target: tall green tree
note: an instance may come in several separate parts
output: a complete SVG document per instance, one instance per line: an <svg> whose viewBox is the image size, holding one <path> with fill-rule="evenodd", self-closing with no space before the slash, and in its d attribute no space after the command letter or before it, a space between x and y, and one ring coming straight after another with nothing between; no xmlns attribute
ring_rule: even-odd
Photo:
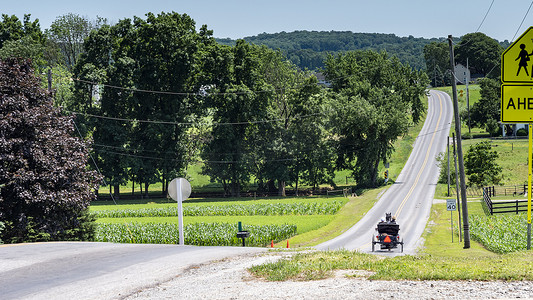
<svg viewBox="0 0 533 300"><path fill-rule="evenodd" d="M290 167L291 180L295 187L297 194L300 181L314 188L318 188L320 184L333 184L336 157L335 148L335 143L327 127L328 123L327 114L325 112L327 105L327 93L319 88L317 80L314 76L308 78L297 91L296 100L296 106L301 117L296 117L291 124L291 130L292 134L291 143L291 148L295 159Z"/></svg>
<svg viewBox="0 0 533 300"><path fill-rule="evenodd" d="M47 41L40 28L39 19L31 21L31 15L26 13L22 21L14 15L10 16L2 13L2 20L0 23L0 57L5 59L11 57L24 58L31 59L34 67L38 72L42 72L47 65L50 65L49 58L49 51L47 47Z"/></svg>
<svg viewBox="0 0 533 300"><path fill-rule="evenodd" d="M450 65L449 60L449 48L447 44L442 42L432 42L425 45L423 50L426 67L426 72L431 82L433 87L442 86L448 85L450 83L449 74Z"/></svg>
<svg viewBox="0 0 533 300"><path fill-rule="evenodd" d="M101 99L100 108L101 114L107 118L99 120L95 125L93 136L94 141L98 150L98 160L100 169L106 177L106 182L114 187L114 194L117 199L120 195L120 191L119 186L125 184L130 179L129 168L132 162L131 158L120 151L129 150L132 146L130 143L132 127L130 122L120 122L114 119L126 119L130 117L132 109L131 105L133 94L131 91L108 88L104 88ZM132 59L124 58L120 58L107 69L108 81L112 86L132 87L132 76L135 65Z"/></svg>
<svg viewBox="0 0 533 300"><path fill-rule="evenodd" d="M480 98L478 102L474 103L470 111L471 122L474 126L486 129L493 134L496 132L491 132L498 129L498 126L494 126L500 119L500 90L501 84L499 80L486 78L479 80L480 90ZM463 116L465 120L467 116Z"/></svg>
<svg viewBox="0 0 533 300"><path fill-rule="evenodd" d="M330 183L333 166L334 156L325 142L328 134L324 134L325 118L321 113L324 98L316 77L299 70L278 51L266 50L262 55L262 65L265 83L270 86L273 92L270 96L269 118L280 121L270 123L263 136L262 143L257 149L261 149L264 160L263 169L260 173L271 182L277 182L279 196L285 196L285 188L287 184L296 185L296 190L300 181L315 187L322 183Z"/></svg>
<svg viewBox="0 0 533 300"><path fill-rule="evenodd" d="M84 40L88 37L91 30L96 29L104 23L106 22L105 19L99 18L95 21L90 21L87 17L83 17L77 14L71 13L67 13L67 14L59 16L52 23L49 30L46 32L49 38L60 50L63 55L65 61L65 65L71 68L75 65L79 57L84 50L83 45Z"/></svg>
<svg viewBox="0 0 533 300"><path fill-rule="evenodd" d="M498 165L497 160L499 156L497 152L493 150L489 141L483 141L471 146L467 151L465 155L465 173L468 177L469 183L479 187L494 184L498 184L502 178L501 176L502 168Z"/></svg>
<svg viewBox="0 0 533 300"><path fill-rule="evenodd" d="M0 237L4 242L20 242L58 240L90 240L94 234L93 220L86 215L90 201L96 198L95 191L99 182L99 176L86 168L89 150L86 142L74 136L74 129L71 117L64 116L58 108L53 107L51 93L41 88L39 79L35 77L28 61L9 60L0 62L0 219L6 226Z"/></svg>
<svg viewBox="0 0 533 300"><path fill-rule="evenodd" d="M337 169L352 169L354 177L360 186L376 186L379 162L386 162L394 150L393 144L399 136L406 133L409 125L420 121L424 111L424 107L420 102L429 79L424 73L413 71L408 66L402 65L395 57L389 58L385 52L379 53L372 51L358 51L327 58L325 74L332 85L332 129L338 142L337 149Z"/></svg>
<svg viewBox="0 0 533 300"><path fill-rule="evenodd" d="M2 20L0 23L0 47L1 49L6 41L15 41L19 40L25 36L29 36L32 40L41 44L44 44L45 38L40 28L39 20L37 18L33 21L30 20L32 14L25 14L22 22L17 16L13 15L2 14Z"/></svg>
<svg viewBox="0 0 533 300"><path fill-rule="evenodd" d="M133 110L133 116L138 119L150 119L184 124L188 121L188 116L198 110L196 74L201 72L197 54L203 46L203 42L209 41L210 36L202 36L196 30L196 24L189 15L174 13L148 14L146 20L135 18L133 25L135 29L135 38L130 56L138 63L135 72L135 84L139 89L155 91L175 91L183 94L147 93L134 93L133 100L136 104ZM183 160L186 154L184 146L185 134L187 129L186 125L172 125L142 123L135 127L132 141L136 152L141 153L151 153L162 159L158 161L139 161L140 165L135 166L143 173L145 184L161 179L166 181L185 168L186 164ZM159 173L158 178L151 177ZM182 93L191 93L186 95Z"/></svg>
<svg viewBox="0 0 533 300"><path fill-rule="evenodd" d="M456 63L460 63L466 66L468 58L468 63L471 73L476 74L480 74L492 78L497 79L500 74L501 60L501 55L504 50L502 46L495 40L480 32L466 34L461 37L461 41L455 47L454 51Z"/></svg>
<svg viewBox="0 0 533 300"><path fill-rule="evenodd" d="M303 121L295 119L304 112L303 106L300 102L305 100L298 96L297 90L300 85L304 84L305 74L297 69L293 64L286 60L279 51L273 51L263 47L260 54L261 60L261 74L264 74L264 81L270 87L266 89L272 91L269 95L269 102L271 103L267 108L268 118L279 121L263 125L263 137L256 140L261 142L257 147L263 158L263 163L258 171L261 174L259 178L268 180L268 186L272 187L273 183L277 182L279 196L285 196L285 186L292 180L291 167L294 163L295 151L295 139L294 123ZM256 133L261 136L261 131Z"/></svg>
<svg viewBox="0 0 533 300"><path fill-rule="evenodd" d="M215 85L213 90L219 92L208 98L209 106L212 111L213 122L218 125L213 128L211 141L206 145L202 158L207 161L203 172L211 176L211 178L222 183L227 194L234 196L239 196L242 188L248 183L252 172L252 150L254 143L253 138L248 132L255 131L257 126L262 126L254 121L267 120L268 93L258 93L254 91L264 91L266 87L260 73L260 59L259 55L262 51L260 47L248 44L240 39L235 47L231 48L229 52L225 52L229 59L222 59L230 65L223 70L230 72L222 76L226 81L215 80L220 85Z"/></svg>

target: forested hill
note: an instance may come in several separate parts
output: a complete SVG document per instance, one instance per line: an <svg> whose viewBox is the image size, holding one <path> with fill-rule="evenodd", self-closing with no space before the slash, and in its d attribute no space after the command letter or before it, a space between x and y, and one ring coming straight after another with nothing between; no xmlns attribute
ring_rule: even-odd
<svg viewBox="0 0 533 300"><path fill-rule="evenodd" d="M420 70L425 68L425 64L423 52L424 46L432 41L442 41L444 38L439 39L435 38L431 39L410 37L399 37L393 34L367 33L355 33L348 31L295 31L293 32L283 32L271 34L263 33L256 36L246 37L243 39L249 42L260 45L265 45L274 49L280 49L293 62L300 67L312 70L323 67L323 62L328 52L333 53L353 50L370 49L379 51L384 50L391 55L397 56L404 63L408 63L412 68ZM230 39L217 39L221 44L234 45L235 41Z"/></svg>

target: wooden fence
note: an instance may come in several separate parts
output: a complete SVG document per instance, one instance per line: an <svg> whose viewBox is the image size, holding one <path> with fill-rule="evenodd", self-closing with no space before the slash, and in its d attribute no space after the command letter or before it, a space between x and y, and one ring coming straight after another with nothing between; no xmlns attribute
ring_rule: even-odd
<svg viewBox="0 0 533 300"><path fill-rule="evenodd" d="M514 213L518 214L520 212L527 212L527 200L518 200L500 201L498 200L494 201L490 198L496 195L494 187L484 187L483 190L483 198L484 208L488 214L492 215L499 213ZM524 189L524 193L527 188L527 185Z"/></svg>
<svg viewBox="0 0 533 300"><path fill-rule="evenodd" d="M466 190L467 197L480 197L484 195L484 191L488 192L490 197L497 196L515 196L524 195L527 189L527 185L516 185L514 186L493 186L480 188L474 187L467 187ZM455 188L450 188L450 196L456 195Z"/></svg>

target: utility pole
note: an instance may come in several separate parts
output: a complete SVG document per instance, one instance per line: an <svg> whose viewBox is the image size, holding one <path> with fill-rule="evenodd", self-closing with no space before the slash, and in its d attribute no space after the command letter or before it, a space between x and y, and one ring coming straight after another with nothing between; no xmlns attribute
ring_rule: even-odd
<svg viewBox="0 0 533 300"><path fill-rule="evenodd" d="M447 140L447 162L448 166L447 179L447 184L448 192L447 194L449 198L450 194L450 138L448 135Z"/></svg>
<svg viewBox="0 0 533 300"><path fill-rule="evenodd" d="M469 99L469 86L468 88L470 78L469 63L468 56L467 58L467 65L466 67L467 71L466 86L466 95L467 109L468 123L469 135L471 132L471 123L470 118Z"/></svg>
<svg viewBox="0 0 533 300"><path fill-rule="evenodd" d="M434 82L433 87L436 87L436 61L434 58Z"/></svg>
<svg viewBox="0 0 533 300"><path fill-rule="evenodd" d="M455 129L457 138L457 151L459 167L460 182L461 194L463 213L463 223L464 245L464 249L470 248L470 236L469 231L468 212L466 194L466 188L464 167L462 146L461 129L461 123L458 108L457 89L456 87L455 66L453 44L452 35L448 35L448 39L450 51L450 58L452 86L453 101L454 113Z"/></svg>
<svg viewBox="0 0 533 300"><path fill-rule="evenodd" d="M456 193L456 197L458 212L459 227L459 231L460 243L462 240L462 232L460 228L461 228L461 205L459 197L460 192L459 181L458 170L457 163L457 159L455 141L455 135L456 134L452 133L453 143L453 147L454 165L455 173Z"/></svg>

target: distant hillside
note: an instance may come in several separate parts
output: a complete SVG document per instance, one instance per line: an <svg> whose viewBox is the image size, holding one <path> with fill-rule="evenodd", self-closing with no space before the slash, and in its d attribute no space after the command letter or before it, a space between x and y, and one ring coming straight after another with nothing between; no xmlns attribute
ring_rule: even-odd
<svg viewBox="0 0 533 300"><path fill-rule="evenodd" d="M391 55L395 55L404 63L408 64L415 69L425 69L425 63L423 53L423 49L425 45L433 41L441 41L445 38L438 39L436 38L430 39L410 37L399 37L393 34L365 33L355 33L347 31L297 31L289 33L283 32L272 34L263 33L256 36L246 37L243 39L254 44L263 45L275 49L280 49L293 62L302 68L313 70L323 67L323 62L328 53L334 53L353 50L370 49L379 51L384 50ZM232 45L236 42L230 39L217 39L221 44Z"/></svg>

